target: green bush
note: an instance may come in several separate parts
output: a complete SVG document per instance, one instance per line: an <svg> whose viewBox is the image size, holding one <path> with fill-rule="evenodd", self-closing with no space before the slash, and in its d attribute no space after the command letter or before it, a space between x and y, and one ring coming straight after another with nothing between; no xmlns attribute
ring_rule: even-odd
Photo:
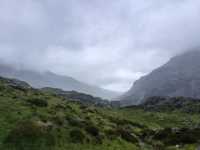
<svg viewBox="0 0 200 150"><path fill-rule="evenodd" d="M91 135L96 137L99 136L99 130L96 126L92 125L87 125L89 126L86 126L85 130Z"/></svg>
<svg viewBox="0 0 200 150"><path fill-rule="evenodd" d="M86 139L86 137L82 130L78 129L75 129L71 130L69 134L70 134L70 138L73 143L84 143L84 142Z"/></svg>
<svg viewBox="0 0 200 150"><path fill-rule="evenodd" d="M54 146L55 144L55 138L47 128L47 126L41 124L41 123L35 121L31 121L27 120L29 121L23 121L18 123L16 127L12 130L10 132L4 142L5 146L8 147L13 147L14 150L39 150L43 148L44 147L48 147L50 148Z"/></svg>
<svg viewBox="0 0 200 150"><path fill-rule="evenodd" d="M65 120L64 119L63 117L57 115L53 117L52 120L56 125L61 126L63 125Z"/></svg>
<svg viewBox="0 0 200 150"><path fill-rule="evenodd" d="M159 142L154 141L154 143L152 145L154 150L165 150L165 145L161 142L157 141Z"/></svg>
<svg viewBox="0 0 200 150"><path fill-rule="evenodd" d="M156 133L153 138L156 140L160 140L164 142L166 145L170 145L185 144L193 144L198 142L200 138L200 129L196 128L196 129L183 128L179 129L166 128L166 129L161 130Z"/></svg>
<svg viewBox="0 0 200 150"><path fill-rule="evenodd" d="M74 115L70 116L68 115L67 114L66 119L69 123L70 125L76 127L80 127L81 128L85 126L86 122L86 121L76 116L72 116Z"/></svg>
<svg viewBox="0 0 200 150"><path fill-rule="evenodd" d="M91 135L93 140L91 140L97 144L102 144L104 136L102 133L101 134L99 128L94 125L90 124L87 124L85 128L86 132L90 135Z"/></svg>
<svg viewBox="0 0 200 150"><path fill-rule="evenodd" d="M121 129L123 128L117 130L117 131L119 135L120 135L122 139L126 140L128 142L134 143L138 143L139 142L137 137L135 136L137 135L135 135L129 131L125 129Z"/></svg>
<svg viewBox="0 0 200 150"><path fill-rule="evenodd" d="M107 129L109 130L105 130L105 134L108 139L113 140L117 138L118 136L119 138L119 135L117 131L113 129Z"/></svg>
<svg viewBox="0 0 200 150"><path fill-rule="evenodd" d="M48 106L48 102L46 100L37 98L31 98L33 99L29 99L28 102L33 105L40 107L47 107Z"/></svg>

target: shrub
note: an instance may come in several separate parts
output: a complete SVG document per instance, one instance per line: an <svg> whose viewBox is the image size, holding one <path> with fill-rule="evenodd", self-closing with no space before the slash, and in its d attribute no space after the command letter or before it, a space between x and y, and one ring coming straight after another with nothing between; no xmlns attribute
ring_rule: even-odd
<svg viewBox="0 0 200 150"><path fill-rule="evenodd" d="M86 138L86 137L82 130L78 129L74 129L70 131L70 137L72 142L75 143L84 143L84 142Z"/></svg>
<svg viewBox="0 0 200 150"><path fill-rule="evenodd" d="M146 128L143 130L138 134L141 139L145 140L145 139L154 135L155 135L155 131L154 131L150 129Z"/></svg>
<svg viewBox="0 0 200 150"><path fill-rule="evenodd" d="M23 121L18 123L14 129L10 132L4 142L5 145L9 145L9 147L14 147L14 149L25 150L38 150L43 147L53 147L55 144L55 139L53 135L52 135L50 131L48 131L46 126L38 122L34 121L29 121L29 120L27 121Z"/></svg>
<svg viewBox="0 0 200 150"><path fill-rule="evenodd" d="M164 150L165 149L165 145L161 142L157 141L158 142L154 141L153 145L152 145L154 150Z"/></svg>
<svg viewBox="0 0 200 150"><path fill-rule="evenodd" d="M40 107L47 107L48 106L48 102L46 100L37 98L32 98L34 99L29 99L28 102L33 105Z"/></svg>
<svg viewBox="0 0 200 150"><path fill-rule="evenodd" d="M72 116L68 115L67 114L66 119L69 123L70 125L76 127L80 127L81 128L85 126L86 122L86 121L76 116Z"/></svg>
<svg viewBox="0 0 200 150"><path fill-rule="evenodd" d="M118 129L117 131L121 137L123 139L129 142L134 143L138 143L139 142L138 139L134 134L127 130L120 128L122 129Z"/></svg>
<svg viewBox="0 0 200 150"><path fill-rule="evenodd" d="M118 126L122 126L129 125L140 128L145 128L147 127L138 123L136 123L126 119L122 119L113 117L110 117L110 121L117 124Z"/></svg>
<svg viewBox="0 0 200 150"><path fill-rule="evenodd" d="M85 128L86 132L92 136L93 140L93 142L95 142L97 144L102 144L102 143L104 136L101 134L99 128L98 130L98 126L97 128L96 126L91 124L87 124Z"/></svg>
<svg viewBox="0 0 200 150"><path fill-rule="evenodd" d="M87 125L89 126L86 126L85 130L91 135L96 137L99 136L99 130L96 126L92 125Z"/></svg>
<svg viewBox="0 0 200 150"><path fill-rule="evenodd" d="M185 144L192 144L198 142L200 138L200 129L197 128L195 129L184 128L175 130L176 129L167 128L162 130L161 130L156 133L153 138L156 140L158 140L162 141L166 144L168 145Z"/></svg>
<svg viewBox="0 0 200 150"><path fill-rule="evenodd" d="M58 104L55 106L55 110L65 110L66 109L64 105L60 104Z"/></svg>
<svg viewBox="0 0 200 150"><path fill-rule="evenodd" d="M63 117L57 115L53 117L52 120L56 125L61 126L63 125L65 120L64 119Z"/></svg>
<svg viewBox="0 0 200 150"><path fill-rule="evenodd" d="M119 135L117 131L112 129L107 129L109 130L105 130L105 134L108 139L113 140L118 137L119 137Z"/></svg>

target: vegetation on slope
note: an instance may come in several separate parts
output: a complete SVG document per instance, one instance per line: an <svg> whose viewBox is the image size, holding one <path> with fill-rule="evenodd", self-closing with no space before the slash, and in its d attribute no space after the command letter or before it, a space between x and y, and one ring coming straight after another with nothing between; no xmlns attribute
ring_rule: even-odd
<svg viewBox="0 0 200 150"><path fill-rule="evenodd" d="M169 112L175 111L177 110L183 112L192 114L199 113L200 113L200 99L189 98L183 97L167 97L153 96L155 97L150 97L145 100L145 102L138 106L141 108L145 110L151 111L155 111L157 112L159 111L164 112L162 111Z"/></svg>
<svg viewBox="0 0 200 150"><path fill-rule="evenodd" d="M108 107L98 107L94 105L85 105L77 101L73 101L48 91L44 91L33 89L25 83L19 81L0 78L0 149L7 150L92 150L157 150L172 149L192 150L198 147L200 136L200 117L197 113L191 114L185 113L180 111L176 112L158 112L146 111L140 108L128 108L116 109Z"/></svg>

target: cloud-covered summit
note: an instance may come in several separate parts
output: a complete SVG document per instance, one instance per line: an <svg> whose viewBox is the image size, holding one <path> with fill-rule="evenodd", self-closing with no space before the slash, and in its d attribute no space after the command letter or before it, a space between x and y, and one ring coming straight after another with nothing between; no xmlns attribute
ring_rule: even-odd
<svg viewBox="0 0 200 150"><path fill-rule="evenodd" d="M0 58L2 62L14 65L19 68L27 68L41 71L50 70L57 73L72 76L80 80L109 89L123 91L129 88L136 79L164 63L171 57L186 50L189 50L199 46L200 40L200 32L199 28L200 20L200 1L190 0L168 0L164 1L156 0L112 0L108 1L104 0L59 0L55 1L49 0L0 0Z"/></svg>

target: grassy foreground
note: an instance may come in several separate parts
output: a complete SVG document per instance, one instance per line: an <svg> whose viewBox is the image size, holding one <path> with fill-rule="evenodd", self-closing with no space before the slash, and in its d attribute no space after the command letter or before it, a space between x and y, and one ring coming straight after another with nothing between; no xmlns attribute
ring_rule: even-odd
<svg viewBox="0 0 200 150"><path fill-rule="evenodd" d="M68 101L66 98L58 96L50 92L46 92L38 90L25 86L14 86L6 80L0 79L0 149L3 150L195 150L198 148L200 136L200 115L197 113L191 114L178 111L168 112L152 112L137 108L128 108L118 109L101 107L97 107L90 105L86 105L76 102Z"/></svg>

